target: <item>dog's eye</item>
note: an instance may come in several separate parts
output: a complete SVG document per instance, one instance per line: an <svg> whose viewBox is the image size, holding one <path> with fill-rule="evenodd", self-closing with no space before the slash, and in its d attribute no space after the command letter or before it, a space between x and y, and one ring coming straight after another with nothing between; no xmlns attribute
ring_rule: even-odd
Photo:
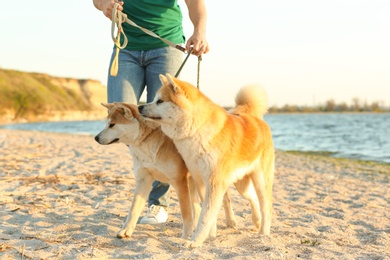
<svg viewBox="0 0 390 260"><path fill-rule="evenodd" d="M110 128L114 127L116 125L114 124L110 124L109 127Z"/></svg>
<svg viewBox="0 0 390 260"><path fill-rule="evenodd" d="M164 102L163 100L159 99L158 101L157 99L157 104L160 104Z"/></svg>

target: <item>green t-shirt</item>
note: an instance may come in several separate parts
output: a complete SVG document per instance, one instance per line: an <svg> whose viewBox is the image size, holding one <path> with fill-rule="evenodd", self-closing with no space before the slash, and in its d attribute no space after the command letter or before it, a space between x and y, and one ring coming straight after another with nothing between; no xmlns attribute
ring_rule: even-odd
<svg viewBox="0 0 390 260"><path fill-rule="evenodd" d="M127 16L127 17L138 25L155 33L161 37L178 44L185 43L185 38L182 26L182 15L181 10L176 0L124 0L123 11ZM125 49L134 50L148 50L166 46L168 45L159 39L146 34L138 28L132 26L126 23L121 24L128 39L128 43Z"/></svg>

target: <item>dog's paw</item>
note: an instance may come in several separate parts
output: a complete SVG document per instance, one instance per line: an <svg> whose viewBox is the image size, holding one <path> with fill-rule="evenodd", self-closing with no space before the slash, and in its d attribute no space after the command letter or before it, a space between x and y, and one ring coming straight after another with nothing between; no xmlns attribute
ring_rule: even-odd
<svg viewBox="0 0 390 260"><path fill-rule="evenodd" d="M203 243L198 243L194 241L189 241L185 242L183 246L187 248L196 248L201 246L202 244Z"/></svg>
<svg viewBox="0 0 390 260"><path fill-rule="evenodd" d="M235 219L231 219L226 221L227 223L226 222L227 227L229 227L235 229L237 228L237 224Z"/></svg>
<svg viewBox="0 0 390 260"><path fill-rule="evenodd" d="M217 227L215 224L211 229L209 235L209 239L214 240L216 238L217 234Z"/></svg>
<svg viewBox="0 0 390 260"><path fill-rule="evenodd" d="M130 237L132 235L132 231L131 231L127 229L121 229L117 234L117 238L123 238Z"/></svg>
<svg viewBox="0 0 390 260"><path fill-rule="evenodd" d="M267 228L262 227L259 231L260 236L261 235L270 236L270 227L265 227Z"/></svg>
<svg viewBox="0 0 390 260"><path fill-rule="evenodd" d="M183 229L183 231L181 235L181 238L190 238L194 232L192 229Z"/></svg>
<svg viewBox="0 0 390 260"><path fill-rule="evenodd" d="M181 238L186 239L190 238L192 236L193 232L183 232Z"/></svg>

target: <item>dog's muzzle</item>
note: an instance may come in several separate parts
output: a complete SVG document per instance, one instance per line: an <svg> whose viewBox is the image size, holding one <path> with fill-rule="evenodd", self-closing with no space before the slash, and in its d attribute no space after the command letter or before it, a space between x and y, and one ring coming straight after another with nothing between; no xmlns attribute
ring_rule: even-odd
<svg viewBox="0 0 390 260"><path fill-rule="evenodd" d="M98 136L94 136L96 137L94 138L96 142L98 142L100 144L107 145L115 143L119 141L119 138L115 138L115 139L108 143L101 143L101 141L99 137L99 135L96 135Z"/></svg>
<svg viewBox="0 0 390 260"><path fill-rule="evenodd" d="M142 117L147 118L155 120L159 120L162 118L160 117L155 117L148 115L147 116L144 112L145 105L140 105L142 106L138 106L138 110L141 116L144 116Z"/></svg>
<svg viewBox="0 0 390 260"><path fill-rule="evenodd" d="M138 107L139 114L140 112L142 114L144 107L144 105L141 105L139 106Z"/></svg>

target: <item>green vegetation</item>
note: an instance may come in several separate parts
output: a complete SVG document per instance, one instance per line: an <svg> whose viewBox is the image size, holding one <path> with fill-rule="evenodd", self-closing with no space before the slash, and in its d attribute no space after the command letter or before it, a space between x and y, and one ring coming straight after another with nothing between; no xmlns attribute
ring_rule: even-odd
<svg viewBox="0 0 390 260"><path fill-rule="evenodd" d="M89 99L85 97L85 93L81 90L80 91L62 86L59 82L72 79L67 79L55 78L44 74L20 72L20 71L0 69L0 115L6 112L14 113L14 119L22 118L29 118L39 115L43 115L49 111L66 111L70 110L81 111L86 111L92 108ZM80 81L75 81L80 83Z"/></svg>
<svg viewBox="0 0 390 260"><path fill-rule="evenodd" d="M353 168L353 169L361 174L368 174L377 173L384 174L390 177L390 163L375 161L370 161L358 159L346 158L337 157L333 157L333 153L329 152L304 151L303 151L284 151L284 153L302 156L313 159L318 162L325 161L329 163L333 163L334 165L338 165L347 171L349 168Z"/></svg>
<svg viewBox="0 0 390 260"><path fill-rule="evenodd" d="M313 240L313 241L309 239L307 239L299 241L302 243L300 244L307 244L312 246L315 247L321 244L318 240Z"/></svg>
<svg viewBox="0 0 390 260"><path fill-rule="evenodd" d="M339 112L373 112L377 113L386 112L390 112L390 108L385 106L383 102L376 101L369 104L367 102L363 102L358 98L353 98L350 106L346 102L340 103L336 103L332 98L324 103L317 106L311 106L285 105L281 107L276 107L274 106L269 109L270 113L305 113L332 112L330 113Z"/></svg>

